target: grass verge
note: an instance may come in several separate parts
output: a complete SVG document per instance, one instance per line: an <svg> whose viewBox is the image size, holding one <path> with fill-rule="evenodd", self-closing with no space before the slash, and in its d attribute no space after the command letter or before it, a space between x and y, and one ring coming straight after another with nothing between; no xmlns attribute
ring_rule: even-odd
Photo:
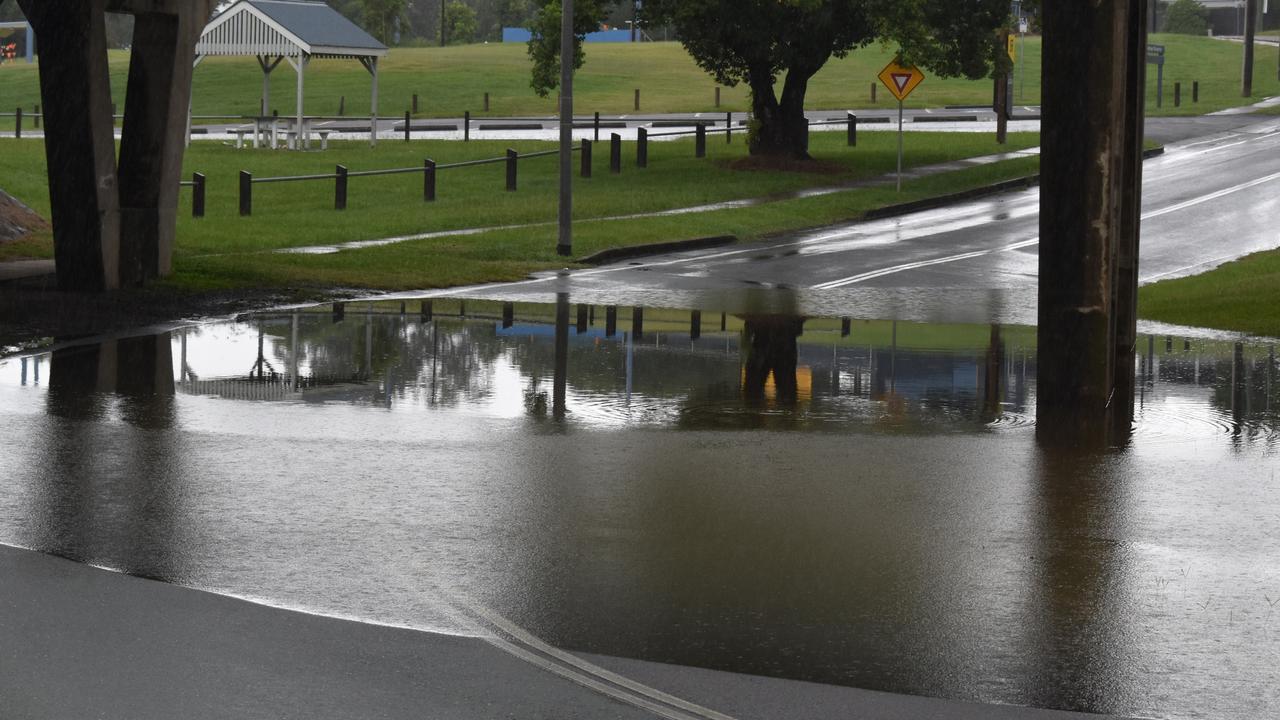
<svg viewBox="0 0 1280 720"><path fill-rule="evenodd" d="M1230 330L1271 337L1280 337L1280 249L1251 255L1200 275L1160 282L1142 288L1140 292L1140 316L1146 319L1182 325Z"/></svg>

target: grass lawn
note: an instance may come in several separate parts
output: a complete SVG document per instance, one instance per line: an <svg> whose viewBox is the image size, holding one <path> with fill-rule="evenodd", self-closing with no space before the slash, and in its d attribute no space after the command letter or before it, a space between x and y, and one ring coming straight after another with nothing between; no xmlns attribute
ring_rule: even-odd
<svg viewBox="0 0 1280 720"><path fill-rule="evenodd" d="M554 222L558 195L558 170L555 156L522 161L518 192L506 193L504 165L442 170L438 176L438 202L423 203L421 174L350 179L348 210L333 210L333 181L255 185L253 217L243 218L238 215L238 172L249 169L256 177L332 173L337 163L355 170L421 166L427 156L441 163L502 156L509 145L524 153L556 147L549 142L463 142L429 141L386 142L371 150L365 143L335 143L328 152L299 153L235 150L216 142L195 142L185 158L186 170L204 172L208 179L207 217L198 221L190 217L190 190L183 193L179 211L177 262L209 254L243 253L470 228ZM709 140L709 159L695 159L692 140L650 143L650 167L644 171L634 167L634 144L624 144L624 173L614 176L608 172L607 148L596 148L594 178L576 180L575 216L578 220L642 213L844 183L890 173L896 162L896 136L892 133L862 133L858 148L847 148L843 132L812 135L812 150L826 171L821 173L734 170L732 163L747 156L743 134L728 145L720 135ZM991 135L918 133L907 135L906 164L915 166L1035 146L1036 134L1012 134L1008 146L998 146ZM47 217L49 207L42 141L0 139L4 189ZM48 237L44 241L0 247L0 257L49 256ZM686 217L670 223L677 230L690 224ZM715 236L727 230L702 233Z"/></svg>
<svg viewBox="0 0 1280 720"><path fill-rule="evenodd" d="M413 94L421 96L420 116L460 116L467 109L482 117L483 93L491 93L491 116L554 115L556 98L538 98L529 87L530 68L523 44L491 44L443 48L395 49L383 64L380 114L397 117L410 107ZM574 94L579 112L633 113L633 90L642 91L641 113L713 111L715 84L677 43L589 45L587 64L579 74ZM1155 110L1154 67L1148 95L1150 111L1159 114L1200 114L1243 104L1238 95L1241 45L1202 37L1155 34L1151 42L1167 45L1166 102L1160 111ZM877 105L870 102L870 86L893 54L889 47L875 45L856 51L844 60L832 60L810 83L807 104L812 109L892 107L890 95L880 87ZM195 74L194 112L198 115L257 115L262 73L252 58L209 58ZM370 78L355 62L326 61L313 64L306 79L307 112L318 115L334 115L344 95L349 116L369 114ZM990 105L992 96L991 80L971 81L931 77L909 98L908 107L940 107L948 105ZM19 63L0 67L0 111L9 112L19 105L29 110L40 102L36 68ZM1040 38L1028 36L1023 42L1014 100L1021 105L1040 103ZM1259 45L1255 83L1257 98L1280 93L1275 71L1277 47ZM272 75L272 106L286 116L294 113L295 78L284 66ZM112 92L122 108L129 54L115 50L111 56ZM746 88L724 88L721 110L748 110ZM1182 81L1187 102L1176 111L1172 106L1172 83ZM1190 83L1197 79L1201 85L1201 103L1190 104Z"/></svg>
<svg viewBox="0 0 1280 720"><path fill-rule="evenodd" d="M1140 313L1143 318L1177 324L1239 331L1257 335L1280 337L1280 249L1252 255L1201 275L1156 283L1140 290Z"/></svg>

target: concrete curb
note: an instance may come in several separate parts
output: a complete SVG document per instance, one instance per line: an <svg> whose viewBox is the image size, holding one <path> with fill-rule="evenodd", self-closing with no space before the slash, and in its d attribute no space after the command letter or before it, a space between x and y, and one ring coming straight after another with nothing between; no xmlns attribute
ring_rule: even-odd
<svg viewBox="0 0 1280 720"><path fill-rule="evenodd" d="M738 243L739 239L732 235L710 237L608 249L577 260L576 263L591 265L601 265L628 259L682 251L714 248Z"/></svg>

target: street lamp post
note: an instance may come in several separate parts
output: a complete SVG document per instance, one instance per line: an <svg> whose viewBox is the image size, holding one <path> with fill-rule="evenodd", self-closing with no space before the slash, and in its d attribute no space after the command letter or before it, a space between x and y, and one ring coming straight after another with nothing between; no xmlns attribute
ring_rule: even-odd
<svg viewBox="0 0 1280 720"><path fill-rule="evenodd" d="M561 60L560 145L560 187L558 255L569 256L572 252L572 171L573 89L574 39L573 0L562 0Z"/></svg>

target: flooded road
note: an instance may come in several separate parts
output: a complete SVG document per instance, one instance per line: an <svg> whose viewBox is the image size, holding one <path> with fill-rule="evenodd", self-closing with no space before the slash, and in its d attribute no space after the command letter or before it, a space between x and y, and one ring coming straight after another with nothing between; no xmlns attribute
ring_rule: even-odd
<svg viewBox="0 0 1280 720"><path fill-rule="evenodd" d="M691 310L439 300L429 305L328 308L73 346L0 362L0 541L138 575L317 613L455 634L477 634L476 610L572 651L955 699L1147 717L1257 718L1280 712L1280 370L1273 345L1163 336L1142 338L1137 424L1127 446L1092 455L1045 453L1034 439L1035 335L1031 328L994 325L938 325L801 316L781 293L756 306Z"/></svg>

